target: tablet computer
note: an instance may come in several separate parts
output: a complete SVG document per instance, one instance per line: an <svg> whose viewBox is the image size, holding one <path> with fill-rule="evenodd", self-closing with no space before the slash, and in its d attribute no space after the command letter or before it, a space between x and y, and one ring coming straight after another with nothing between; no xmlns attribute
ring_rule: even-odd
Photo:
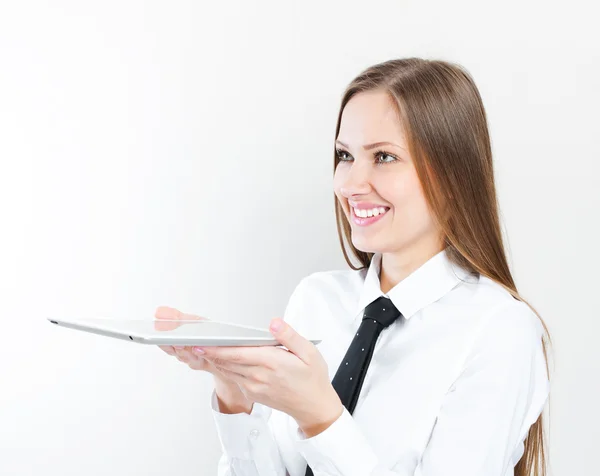
<svg viewBox="0 0 600 476"><path fill-rule="evenodd" d="M250 346L281 345L272 335L269 330L245 325L207 319L182 320L160 319L124 319L86 318L70 319L49 317L48 320L53 324L73 329L144 344L161 345L206 346ZM319 343L322 339L305 338L315 344Z"/></svg>

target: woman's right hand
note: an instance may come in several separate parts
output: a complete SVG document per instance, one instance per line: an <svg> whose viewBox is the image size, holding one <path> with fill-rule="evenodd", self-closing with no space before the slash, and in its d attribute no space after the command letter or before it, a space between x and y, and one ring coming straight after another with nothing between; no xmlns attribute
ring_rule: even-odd
<svg viewBox="0 0 600 476"><path fill-rule="evenodd" d="M230 379L209 361L197 354L192 350L192 346L177 346L159 345L158 347L166 353L177 358L180 361L186 364L193 370L200 370L208 372L213 375L215 383L215 389L219 402L219 406L222 412L227 413L238 413L243 412L250 413L253 403L247 399L236 382ZM171 330L179 326L178 320L209 320L206 318L189 314L185 314L178 310L167 306L161 306L156 309L155 318L164 322L155 322L155 328L162 330Z"/></svg>

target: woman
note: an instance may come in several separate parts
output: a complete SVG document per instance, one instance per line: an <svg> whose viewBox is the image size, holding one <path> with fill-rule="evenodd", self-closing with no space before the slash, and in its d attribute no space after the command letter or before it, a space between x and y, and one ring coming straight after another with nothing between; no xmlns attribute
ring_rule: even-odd
<svg viewBox="0 0 600 476"><path fill-rule="evenodd" d="M351 82L343 96L335 134L334 183L337 226L342 250L351 270L320 271L303 278L291 295L283 319L271 320L272 333L284 347L162 348L194 369L210 371L216 379L211 404L223 452L218 468L218 475L254 476L355 475L477 476L546 475L542 412L550 392L546 347L549 340L547 328L535 310L518 294L506 259L500 227L487 120L481 98L472 78L462 67L448 62L410 58L392 60L370 67ZM349 351L368 321L366 307L382 298L398 317L381 329L366 374L362 374L354 409L349 410L331 381L362 353ZM171 308L158 308L156 318L179 318L182 313ZM362 267L353 267L344 244L344 239ZM324 339L316 346L304 338L315 335ZM353 374L343 377L349 386Z"/></svg>

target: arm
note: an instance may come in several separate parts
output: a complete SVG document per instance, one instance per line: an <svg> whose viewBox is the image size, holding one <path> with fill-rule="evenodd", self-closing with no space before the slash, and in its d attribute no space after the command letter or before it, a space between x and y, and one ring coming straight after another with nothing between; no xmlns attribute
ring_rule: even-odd
<svg viewBox="0 0 600 476"><path fill-rule="evenodd" d="M223 452L218 463L218 476L285 476L286 470L280 457L277 443L274 439L269 423L272 409L257 402L253 404L249 413L242 411L238 413L222 413L216 390L211 393L211 408Z"/></svg>
<svg viewBox="0 0 600 476"><path fill-rule="evenodd" d="M437 475L451 467L466 476L481 474L502 476L519 461L512 459L513 455L542 411L549 393L549 385L542 343L543 328L538 318L524 302L514 301L491 315L482 325L477 341L463 371L444 400L436 426L415 476L432 474Z"/></svg>
<svg viewBox="0 0 600 476"><path fill-rule="evenodd" d="M249 406L228 393L227 389L215 388L211 395L210 405L222 450L222 454L219 460L217 476L286 476L287 472L279 451L279 447L271 427L272 421L270 417L273 409L257 402ZM293 326L300 320L300 296L304 279L296 287L290 297L285 310L283 319ZM219 405L219 396L224 405Z"/></svg>
<svg viewBox="0 0 600 476"><path fill-rule="evenodd" d="M512 459L514 453L543 409L549 389L541 340L542 328L537 317L525 303L516 301L504 306L483 319L474 344L467 358L462 372L445 395L428 444L415 468L383 468L375 452L347 410L328 428L315 436L308 438L298 429L295 436L296 445L315 473L337 476L443 476L459 474L463 476L504 476L517 462Z"/></svg>

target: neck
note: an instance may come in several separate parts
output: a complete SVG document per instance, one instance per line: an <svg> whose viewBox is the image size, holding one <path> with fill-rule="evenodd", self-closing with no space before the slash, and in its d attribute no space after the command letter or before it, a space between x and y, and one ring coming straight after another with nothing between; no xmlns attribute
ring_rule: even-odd
<svg viewBox="0 0 600 476"><path fill-rule="evenodd" d="M385 294L400 282L434 256L445 248L441 245L437 245L406 250L401 250L382 253L380 272L379 276L381 291Z"/></svg>

